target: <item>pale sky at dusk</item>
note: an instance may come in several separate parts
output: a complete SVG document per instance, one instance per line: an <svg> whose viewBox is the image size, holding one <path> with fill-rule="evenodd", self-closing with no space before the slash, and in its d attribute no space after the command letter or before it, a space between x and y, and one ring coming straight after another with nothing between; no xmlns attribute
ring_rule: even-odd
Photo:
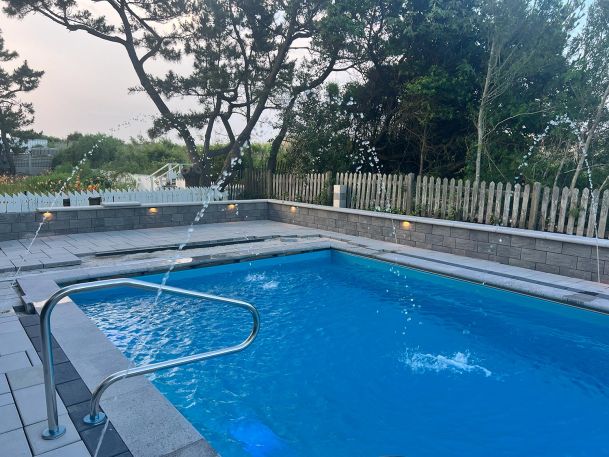
<svg viewBox="0 0 609 457"><path fill-rule="evenodd" d="M36 120L33 128L52 135L64 136L73 131L90 132L107 132L118 124L140 114L154 114L154 107L144 94L128 95L128 87L136 85L136 78L126 56L120 46L102 41L79 32L70 32L40 16L28 16L22 21L0 15L0 26L7 48L19 52L21 60L27 59L32 68L45 71L39 88L24 97L35 104ZM137 122L116 135L124 138L145 133L148 123Z"/></svg>
<svg viewBox="0 0 609 457"><path fill-rule="evenodd" d="M141 115L156 114L155 107L145 94L129 94L128 88L137 85L137 79L123 48L117 44L105 42L81 32L70 32L41 16L28 16L22 20L10 18L0 12L0 27L7 49L19 51L19 61L27 60L32 68L45 71L39 88L22 98L33 103L36 111L34 129L50 135L63 137L74 131L89 133L108 133L119 124L137 117L141 118L113 134L127 140L130 136L145 135L151 120ZM266 141L272 134L268 123L257 130L256 140ZM162 62L154 62L147 66L162 74L169 66Z"/></svg>

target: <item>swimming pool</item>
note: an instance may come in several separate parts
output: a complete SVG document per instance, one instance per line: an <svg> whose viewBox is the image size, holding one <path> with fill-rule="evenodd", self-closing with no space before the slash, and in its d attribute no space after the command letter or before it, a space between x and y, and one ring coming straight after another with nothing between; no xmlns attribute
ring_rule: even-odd
<svg viewBox="0 0 609 457"><path fill-rule="evenodd" d="M261 313L261 330L255 343L244 352L151 375L154 384L223 456L576 456L609 456L609 434L606 429L609 418L609 316L331 250L175 272L168 281L172 285L251 301ZM127 288L74 296L76 302L123 353L130 358L139 338L148 338L147 345L134 355L137 363L159 361L239 342L250 330L249 314L238 309L167 295L151 310L154 296ZM159 283L161 275L141 277Z"/></svg>

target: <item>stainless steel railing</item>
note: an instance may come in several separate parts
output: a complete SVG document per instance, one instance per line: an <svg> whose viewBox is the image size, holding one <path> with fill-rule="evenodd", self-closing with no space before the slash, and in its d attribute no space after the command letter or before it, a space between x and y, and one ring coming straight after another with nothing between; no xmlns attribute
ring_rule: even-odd
<svg viewBox="0 0 609 457"><path fill-rule="evenodd" d="M105 378L94 390L90 405L90 413L84 418L85 422L96 425L104 422L106 417L99 409L99 402L105 390L114 383L123 379L141 375L164 369L175 367L241 351L250 345L257 336L260 324L258 310L252 305L243 301L211 295L199 292L127 278L119 278L71 285L62 288L54 293L45 303L40 312L42 351L48 426L41 435L45 439L57 439L65 433L65 427L59 424L56 397L56 389L51 340L52 336L50 322L52 312L56 304L63 298L75 293L118 287L130 287L171 293L189 297L225 303L245 309L251 313L253 321L252 330L244 341L236 345L167 361L140 366L114 373Z"/></svg>

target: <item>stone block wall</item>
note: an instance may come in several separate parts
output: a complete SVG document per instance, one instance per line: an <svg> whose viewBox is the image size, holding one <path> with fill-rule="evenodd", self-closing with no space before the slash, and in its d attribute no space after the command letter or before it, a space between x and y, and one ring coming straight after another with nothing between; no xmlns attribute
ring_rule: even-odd
<svg viewBox="0 0 609 457"><path fill-rule="evenodd" d="M209 205L200 224L243 221L270 220L374 239L497 262L587 280L597 280L597 267L601 266L601 281L609 283L609 240L598 240L576 236L411 216L405 216L274 200L249 200L229 202L214 202ZM64 208L51 210L51 219L43 224L40 232L41 236L188 225L193 221L200 205L175 203L132 207L102 207ZM39 226L44 210L33 213L16 213L0 214L0 240L31 238Z"/></svg>
<svg viewBox="0 0 609 457"><path fill-rule="evenodd" d="M354 210L332 208L270 200L268 213L271 220L289 223L351 235L359 236L421 248L492 261L515 266L589 280L597 280L597 269L600 265L601 281L609 283L609 240L599 240L598 253L600 259L597 263L597 247L594 239L566 235L443 220Z"/></svg>
<svg viewBox="0 0 609 457"><path fill-rule="evenodd" d="M189 225L194 219L201 206L197 204L181 204L177 203L129 207L69 207L49 210L50 214L40 230L41 236L121 230ZM253 220L264 220L268 218L267 201L244 201L242 202L214 202L210 204L200 222L204 224ZM35 213L10 213L0 214L0 240L8 240L32 237L43 219L45 211L41 210Z"/></svg>

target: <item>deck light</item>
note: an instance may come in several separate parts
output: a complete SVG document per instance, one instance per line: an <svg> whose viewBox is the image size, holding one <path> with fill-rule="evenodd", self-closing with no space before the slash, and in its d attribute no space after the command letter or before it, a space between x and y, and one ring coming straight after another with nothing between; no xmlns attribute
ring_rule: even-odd
<svg viewBox="0 0 609 457"><path fill-rule="evenodd" d="M53 214L51 212L47 211L42 214L43 216L43 221L51 221L53 218Z"/></svg>
<svg viewBox="0 0 609 457"><path fill-rule="evenodd" d="M148 209L148 214L153 215L154 215L158 213L158 209L156 207L152 207Z"/></svg>

